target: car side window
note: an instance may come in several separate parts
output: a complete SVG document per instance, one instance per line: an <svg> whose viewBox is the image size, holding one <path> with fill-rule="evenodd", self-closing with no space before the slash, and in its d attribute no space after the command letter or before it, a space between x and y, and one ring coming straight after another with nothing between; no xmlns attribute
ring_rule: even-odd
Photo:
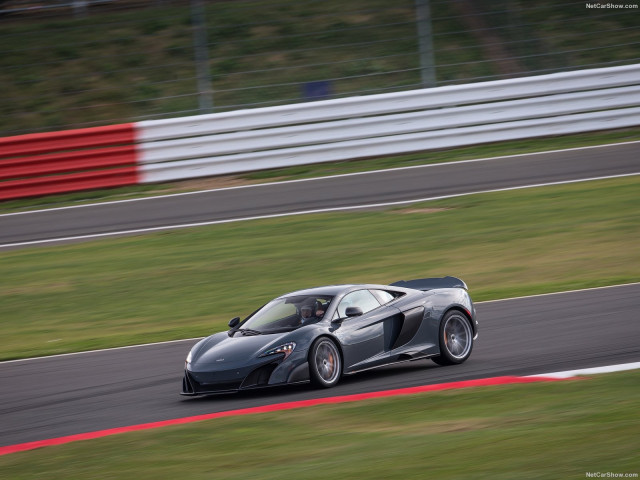
<svg viewBox="0 0 640 480"><path fill-rule="evenodd" d="M371 292L367 290L358 290L345 295L338 306L337 315L341 318L346 317L346 309L349 307L360 307L364 313L372 310L380 306L381 304Z"/></svg>
<svg viewBox="0 0 640 480"><path fill-rule="evenodd" d="M383 305L388 303L395 299L396 297L389 292L382 290L374 289L376 290L370 290L372 294L376 297L379 302Z"/></svg>

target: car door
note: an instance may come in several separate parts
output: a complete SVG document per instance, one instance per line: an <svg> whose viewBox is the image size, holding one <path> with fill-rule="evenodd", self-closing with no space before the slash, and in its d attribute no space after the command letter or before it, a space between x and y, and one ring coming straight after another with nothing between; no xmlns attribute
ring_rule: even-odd
<svg viewBox="0 0 640 480"><path fill-rule="evenodd" d="M380 356L385 350L385 324L389 325L387 319L400 314L399 310L391 306L382 305L368 289L363 289L348 293L340 302L335 314L335 319L343 319L334 333L342 343L345 371L353 371L373 366L384 360ZM362 316L346 317L346 311L347 307L359 307L363 312Z"/></svg>

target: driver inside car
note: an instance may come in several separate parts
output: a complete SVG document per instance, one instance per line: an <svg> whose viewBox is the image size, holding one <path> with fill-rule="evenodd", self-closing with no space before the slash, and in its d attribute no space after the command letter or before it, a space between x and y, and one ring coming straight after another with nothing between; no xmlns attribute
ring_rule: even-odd
<svg viewBox="0 0 640 480"><path fill-rule="evenodd" d="M301 307L300 311L301 317L301 323L304 324L308 323L316 318L314 317L313 316L313 305L307 304L306 304Z"/></svg>
<svg viewBox="0 0 640 480"><path fill-rule="evenodd" d="M324 315L325 311L325 307L321 303L316 301L316 302L304 304L300 309L301 321L302 325L308 324L320 320Z"/></svg>

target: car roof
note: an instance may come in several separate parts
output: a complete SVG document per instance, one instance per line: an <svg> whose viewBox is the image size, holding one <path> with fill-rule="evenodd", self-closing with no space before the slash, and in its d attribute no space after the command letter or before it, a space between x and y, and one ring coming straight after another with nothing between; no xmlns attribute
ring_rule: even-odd
<svg viewBox="0 0 640 480"><path fill-rule="evenodd" d="M281 296L282 297L287 297L301 295L316 295L321 296L325 295L330 296L334 296L346 293L350 291L362 289L375 289L399 291L408 291L408 289L397 287L392 287L387 285L367 284L348 284L344 285L333 285L317 287L291 292Z"/></svg>

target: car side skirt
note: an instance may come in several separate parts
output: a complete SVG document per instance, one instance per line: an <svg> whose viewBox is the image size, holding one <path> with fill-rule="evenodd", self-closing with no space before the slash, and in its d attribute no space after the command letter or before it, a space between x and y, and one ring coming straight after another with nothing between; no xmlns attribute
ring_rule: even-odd
<svg viewBox="0 0 640 480"><path fill-rule="evenodd" d="M383 367L405 363L426 359L438 356L440 353L432 353L434 354L429 354L414 356L416 357L398 359L390 362L385 363L353 370L347 372L343 372L343 375L348 376L365 371L371 370Z"/></svg>

